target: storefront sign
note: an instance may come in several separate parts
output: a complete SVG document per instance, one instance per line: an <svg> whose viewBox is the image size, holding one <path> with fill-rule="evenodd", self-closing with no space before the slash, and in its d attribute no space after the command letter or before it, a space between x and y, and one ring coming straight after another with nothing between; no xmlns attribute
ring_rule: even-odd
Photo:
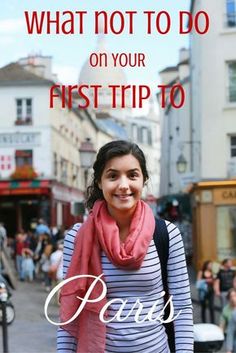
<svg viewBox="0 0 236 353"><path fill-rule="evenodd" d="M56 184L58 185L53 185L52 189L52 193L54 197L54 199L59 201L66 202L78 202L83 200L83 193L78 190L73 189L66 186L60 185Z"/></svg>
<svg viewBox="0 0 236 353"><path fill-rule="evenodd" d="M225 190L227 191L223 191L222 194L223 199L235 199L236 201L236 190Z"/></svg>
<svg viewBox="0 0 236 353"><path fill-rule="evenodd" d="M220 189L215 189L214 192L214 203L219 205L222 204L222 205L225 204L225 205L230 204L235 204L236 206L236 188L222 188Z"/></svg>
<svg viewBox="0 0 236 353"><path fill-rule="evenodd" d="M23 145L26 146L32 146L39 145L40 143L40 133L37 132L33 133L22 133L19 132L15 133L0 133L0 147L4 147L19 146Z"/></svg>
<svg viewBox="0 0 236 353"><path fill-rule="evenodd" d="M48 195L50 191L49 189L33 188L29 188L23 189L25 188L20 188L18 189L0 189L0 195L36 195L34 194L41 195Z"/></svg>

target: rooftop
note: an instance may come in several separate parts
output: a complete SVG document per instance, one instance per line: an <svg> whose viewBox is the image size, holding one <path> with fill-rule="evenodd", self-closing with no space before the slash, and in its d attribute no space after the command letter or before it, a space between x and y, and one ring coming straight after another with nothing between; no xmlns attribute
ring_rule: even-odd
<svg viewBox="0 0 236 353"><path fill-rule="evenodd" d="M16 63L11 63L1 68L0 69L0 86L4 86L23 85L49 85L53 84L53 82L49 80L39 76L23 68L20 64Z"/></svg>

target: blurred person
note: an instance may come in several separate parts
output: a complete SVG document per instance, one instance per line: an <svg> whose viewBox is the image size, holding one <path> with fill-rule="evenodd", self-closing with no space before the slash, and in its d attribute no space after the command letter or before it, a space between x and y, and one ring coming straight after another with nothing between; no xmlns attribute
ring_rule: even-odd
<svg viewBox="0 0 236 353"><path fill-rule="evenodd" d="M29 247L33 253L35 252L37 245L37 240L35 235L32 231L28 231L27 234L26 241L28 242L29 246Z"/></svg>
<svg viewBox="0 0 236 353"><path fill-rule="evenodd" d="M27 248L29 247L27 242L26 239L26 234L20 233L19 232L16 236L15 247L15 251L16 267L18 275L18 278L22 281L24 281L24 274L22 265L23 261L23 249Z"/></svg>
<svg viewBox="0 0 236 353"><path fill-rule="evenodd" d="M40 265L40 260L45 248L47 245L52 243L51 240L50 236L46 233L44 233L40 235L38 241L37 246L34 253L35 271L36 275L38 276L40 273L41 268Z"/></svg>
<svg viewBox="0 0 236 353"><path fill-rule="evenodd" d="M225 305L227 305L227 296L228 292L233 286L233 279L235 275L235 271L232 268L232 260L227 258L222 261L222 265L219 271L218 271L215 283L215 294L220 297L222 310Z"/></svg>
<svg viewBox="0 0 236 353"><path fill-rule="evenodd" d="M232 315L229 321L227 330L226 341L226 349L227 353L236 353L236 309L234 309L232 313Z"/></svg>
<svg viewBox="0 0 236 353"><path fill-rule="evenodd" d="M233 284L232 289L233 287L236 291L236 273L233 278Z"/></svg>
<svg viewBox="0 0 236 353"><path fill-rule="evenodd" d="M51 244L47 244L45 247L40 260L41 270L43 274L43 282L45 286L45 290L48 292L50 291L51 287L51 279L49 276L49 271L51 263L50 261L50 257L53 251L53 245Z"/></svg>
<svg viewBox="0 0 236 353"><path fill-rule="evenodd" d="M63 279L63 242L61 241L60 240L57 244L57 248L50 256L50 267L48 273L52 280L57 283Z"/></svg>
<svg viewBox="0 0 236 353"><path fill-rule="evenodd" d="M22 258L23 256L22 263L22 268L23 276L24 280L27 279L31 282L33 281L34 276L34 272L35 268L33 260L33 253L31 249L29 248L23 248L22 253Z"/></svg>
<svg viewBox="0 0 236 353"><path fill-rule="evenodd" d="M228 303L224 308L220 316L220 321L219 325L223 331L225 335L226 336L228 324L232 316L233 310L236 309L236 289L232 288L228 291L228 293L227 297Z"/></svg>
<svg viewBox="0 0 236 353"><path fill-rule="evenodd" d="M7 245L7 232L3 222L0 222L0 249L2 249L2 247L6 247Z"/></svg>
<svg viewBox="0 0 236 353"><path fill-rule="evenodd" d="M215 320L214 309L214 277L212 269L212 260L208 260L203 263L202 269L198 272L197 277L197 281L202 281L202 285L205 285L205 288L202 288L202 293L200 287L198 288L200 293L199 297L201 308L201 319L203 323L206 323L206 310L209 309L210 317L210 322L214 324Z"/></svg>
<svg viewBox="0 0 236 353"><path fill-rule="evenodd" d="M35 232L37 236L40 236L42 234L46 234L51 235L51 232L48 226L44 220L45 219L40 218L38 221L38 225L36 227Z"/></svg>

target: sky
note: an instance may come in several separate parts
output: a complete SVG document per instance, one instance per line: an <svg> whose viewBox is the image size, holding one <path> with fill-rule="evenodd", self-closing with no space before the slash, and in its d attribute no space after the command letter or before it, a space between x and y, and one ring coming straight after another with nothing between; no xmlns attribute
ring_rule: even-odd
<svg viewBox="0 0 236 353"><path fill-rule="evenodd" d="M39 54L53 57L53 71L57 74L60 81L66 84L78 84L78 78L81 67L91 52L95 51L98 36L94 32L94 12L104 10L111 14L115 11L120 11L124 16L125 26L123 32L118 35L110 34L105 36L107 48L111 53L145 53L145 67L125 68L128 83L141 83L156 87L159 83L158 72L168 66L175 66L178 62L179 48L189 46L189 35L178 35L179 24L178 15L180 11L188 11L190 7L190 0L183 0L179 1L173 0L104 0L100 1L90 0L83 2L72 0L4 0L1 4L0 21L0 67L6 65L30 54ZM72 35L54 34L28 35L24 11L50 11L51 16L55 15L55 10L60 12L62 22L69 17L62 16L62 11L83 11L88 11L84 20L84 34L78 34L78 17L75 17L75 27L76 33ZM155 21L156 16L152 18L151 24L152 28L152 34L147 35L147 16L142 11L155 11L155 15L163 11L167 11L171 19L171 27L169 33L162 35L156 30ZM128 34L129 23L126 11L138 11L134 16L133 27L134 34ZM165 22L160 22L164 29Z"/></svg>

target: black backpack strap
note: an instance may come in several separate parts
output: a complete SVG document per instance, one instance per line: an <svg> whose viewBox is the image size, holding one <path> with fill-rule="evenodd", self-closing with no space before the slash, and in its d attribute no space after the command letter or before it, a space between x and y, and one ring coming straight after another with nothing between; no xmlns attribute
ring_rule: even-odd
<svg viewBox="0 0 236 353"><path fill-rule="evenodd" d="M157 251L160 261L161 273L162 277L163 289L165 291L164 302L167 303L169 296L169 292L167 278L168 278L167 267L168 260L169 254L169 236L165 220L161 219L156 219L156 224L154 233L153 238ZM174 326L173 321L169 323L164 323L165 328L168 338L168 342L170 350L173 353L175 352L175 343ZM164 319L168 318L169 314L169 305L165 311Z"/></svg>
<svg viewBox="0 0 236 353"><path fill-rule="evenodd" d="M168 293L167 274L167 265L169 254L169 236L165 220L161 219L156 219L156 224L153 238L158 254L160 260L162 279L163 284L163 288L166 293Z"/></svg>

